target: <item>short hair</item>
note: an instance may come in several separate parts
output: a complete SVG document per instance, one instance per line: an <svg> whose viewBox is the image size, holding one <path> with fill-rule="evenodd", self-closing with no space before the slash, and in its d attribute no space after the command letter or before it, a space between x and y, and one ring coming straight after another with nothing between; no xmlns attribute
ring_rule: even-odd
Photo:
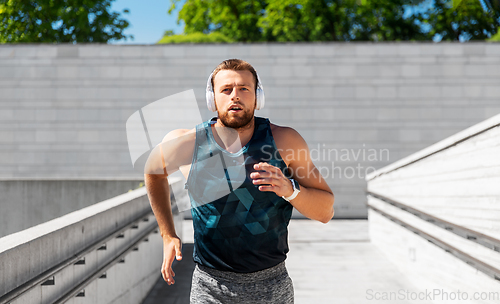
<svg viewBox="0 0 500 304"><path fill-rule="evenodd" d="M222 70L226 70L241 71L245 70L249 71L253 74L255 83L255 90L257 90L258 78L256 70L255 70L251 64L243 60L239 59L227 59L222 62L216 67L212 73L211 84L213 89L215 89L214 86L214 80L217 73Z"/></svg>

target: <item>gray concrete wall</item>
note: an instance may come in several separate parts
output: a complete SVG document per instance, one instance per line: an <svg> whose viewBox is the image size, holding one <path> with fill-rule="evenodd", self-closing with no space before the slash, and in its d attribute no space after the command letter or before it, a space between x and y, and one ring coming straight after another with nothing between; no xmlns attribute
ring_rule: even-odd
<svg viewBox="0 0 500 304"><path fill-rule="evenodd" d="M140 236L151 227L157 227L155 219L151 211L146 189L141 188L101 202L31 228L0 238L0 297L1 297L41 274L78 255L89 247L97 243L97 247L85 253L82 257L86 262L81 265L69 263L53 275L55 284L45 286L37 283L30 290L9 303L52 303L81 283L99 269L115 258L121 256L124 262L115 264L106 270L106 278L94 278L85 288L85 297L72 298L66 303L140 303L159 277L163 258L163 243L159 233L148 234L148 241L142 241L136 246L137 250L133 250L122 256L119 254L137 240L141 240ZM135 227L129 227L122 232L122 237L114 236L103 243L98 243L101 239L106 238L120 228L135 223ZM182 219L179 213L173 216L177 233L182 238ZM171 181L175 192L185 191L181 182ZM102 245L106 245L104 250L97 249ZM188 197L179 193L178 197ZM144 217L148 217L148 221L144 221Z"/></svg>
<svg viewBox="0 0 500 304"><path fill-rule="evenodd" d="M256 113L278 124L292 126L301 133L316 154L315 162L336 194L336 217L367 217L364 171L382 167L450 135L500 112L500 44L486 43L312 43L289 44L173 45L126 46L122 45L0 45L0 176L5 178L18 177L93 178L97 177L122 178L143 177L132 169L126 138L125 122L135 111L156 100L185 90L194 89L203 120L211 117L204 104L206 79L210 72L221 60L233 57L245 59L255 66L264 84L267 100L266 108Z"/></svg>
<svg viewBox="0 0 500 304"><path fill-rule="evenodd" d="M29 228L72 212L119 195L139 187L141 181L136 180L56 180L44 179L46 180L14 180L0 181L0 204L2 212L0 212L0 237Z"/></svg>
<svg viewBox="0 0 500 304"><path fill-rule="evenodd" d="M498 303L500 299L500 281L475 268L482 263L496 269L500 269L500 254L498 245L500 241L500 157L500 114L460 132L437 143L372 173L367 178L369 191L386 197L445 221L447 227L440 227L407 211L391 205L375 197L369 196L368 204L399 220L403 221L407 227L402 227L371 209L369 211L370 235L371 241L385 254L421 289L436 290L440 289L449 293L460 290L469 296L469 300L473 300L474 293L482 296L471 303ZM423 238L424 233L443 243L454 248L448 252ZM449 223L469 229L466 236L460 236ZM460 251L476 260L469 263L456 256L456 251ZM407 226L413 226L423 232L419 235L413 233ZM438 296L433 303L449 303ZM482 235L489 236L488 241Z"/></svg>

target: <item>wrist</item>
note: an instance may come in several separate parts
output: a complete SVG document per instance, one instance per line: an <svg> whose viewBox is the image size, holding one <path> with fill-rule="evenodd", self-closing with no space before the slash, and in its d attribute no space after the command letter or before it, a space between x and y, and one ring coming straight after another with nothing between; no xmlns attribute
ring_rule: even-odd
<svg viewBox="0 0 500 304"><path fill-rule="evenodd" d="M162 238L165 243L165 241L169 242L173 240L174 239L179 239L179 238L175 233L173 234L166 234L162 235Z"/></svg>
<svg viewBox="0 0 500 304"><path fill-rule="evenodd" d="M296 197L300 192L300 187L299 182L293 179L289 179L292 185L293 191L289 196L282 196L282 198L289 202L294 199L296 198Z"/></svg>
<svg viewBox="0 0 500 304"><path fill-rule="evenodd" d="M288 197L292 196L294 192L294 188L293 181L290 179L288 179L288 183L290 187L288 188L287 186L288 190L287 192L284 196L283 194L284 197Z"/></svg>

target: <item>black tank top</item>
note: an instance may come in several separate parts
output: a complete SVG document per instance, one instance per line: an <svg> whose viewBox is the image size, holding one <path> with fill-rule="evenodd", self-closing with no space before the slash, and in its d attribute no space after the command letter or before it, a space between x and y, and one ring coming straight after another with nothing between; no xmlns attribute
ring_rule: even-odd
<svg viewBox="0 0 500 304"><path fill-rule="evenodd" d="M288 176L287 166L281 157L272 136L269 120L265 118L255 117L255 128L251 139L238 153L231 153L219 146L213 136L211 125L216 122L216 117L196 126L196 140L192 164L186 185L188 189L191 202L194 231L194 261L202 265L220 270L239 272L253 272L272 267L285 260L288 249L287 237L288 233L287 228L291 217L293 206L288 202L274 193L260 191L248 175L255 171L252 166L259 162L266 162L281 169Z"/></svg>

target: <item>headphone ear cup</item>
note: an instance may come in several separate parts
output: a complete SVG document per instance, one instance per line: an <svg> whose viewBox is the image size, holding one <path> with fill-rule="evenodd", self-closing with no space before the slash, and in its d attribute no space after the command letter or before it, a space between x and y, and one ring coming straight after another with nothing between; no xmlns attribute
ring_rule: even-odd
<svg viewBox="0 0 500 304"><path fill-rule="evenodd" d="M216 112L216 107L214 97L214 93L211 91L207 91L206 94L206 100L208 109L213 112Z"/></svg>
<svg viewBox="0 0 500 304"><path fill-rule="evenodd" d="M258 88L257 91L257 100L256 109L259 110L263 108L265 104L265 96L264 91L260 88Z"/></svg>
<svg viewBox="0 0 500 304"><path fill-rule="evenodd" d="M214 96L214 93L211 82L212 81L213 73L211 73L207 81L206 92L206 101L208 109L213 112L216 112L216 108Z"/></svg>
<svg viewBox="0 0 500 304"><path fill-rule="evenodd" d="M259 110L263 108L265 104L265 98L264 89L261 82L260 78L257 74L257 81L258 79L256 94L257 103L256 105L256 109Z"/></svg>

